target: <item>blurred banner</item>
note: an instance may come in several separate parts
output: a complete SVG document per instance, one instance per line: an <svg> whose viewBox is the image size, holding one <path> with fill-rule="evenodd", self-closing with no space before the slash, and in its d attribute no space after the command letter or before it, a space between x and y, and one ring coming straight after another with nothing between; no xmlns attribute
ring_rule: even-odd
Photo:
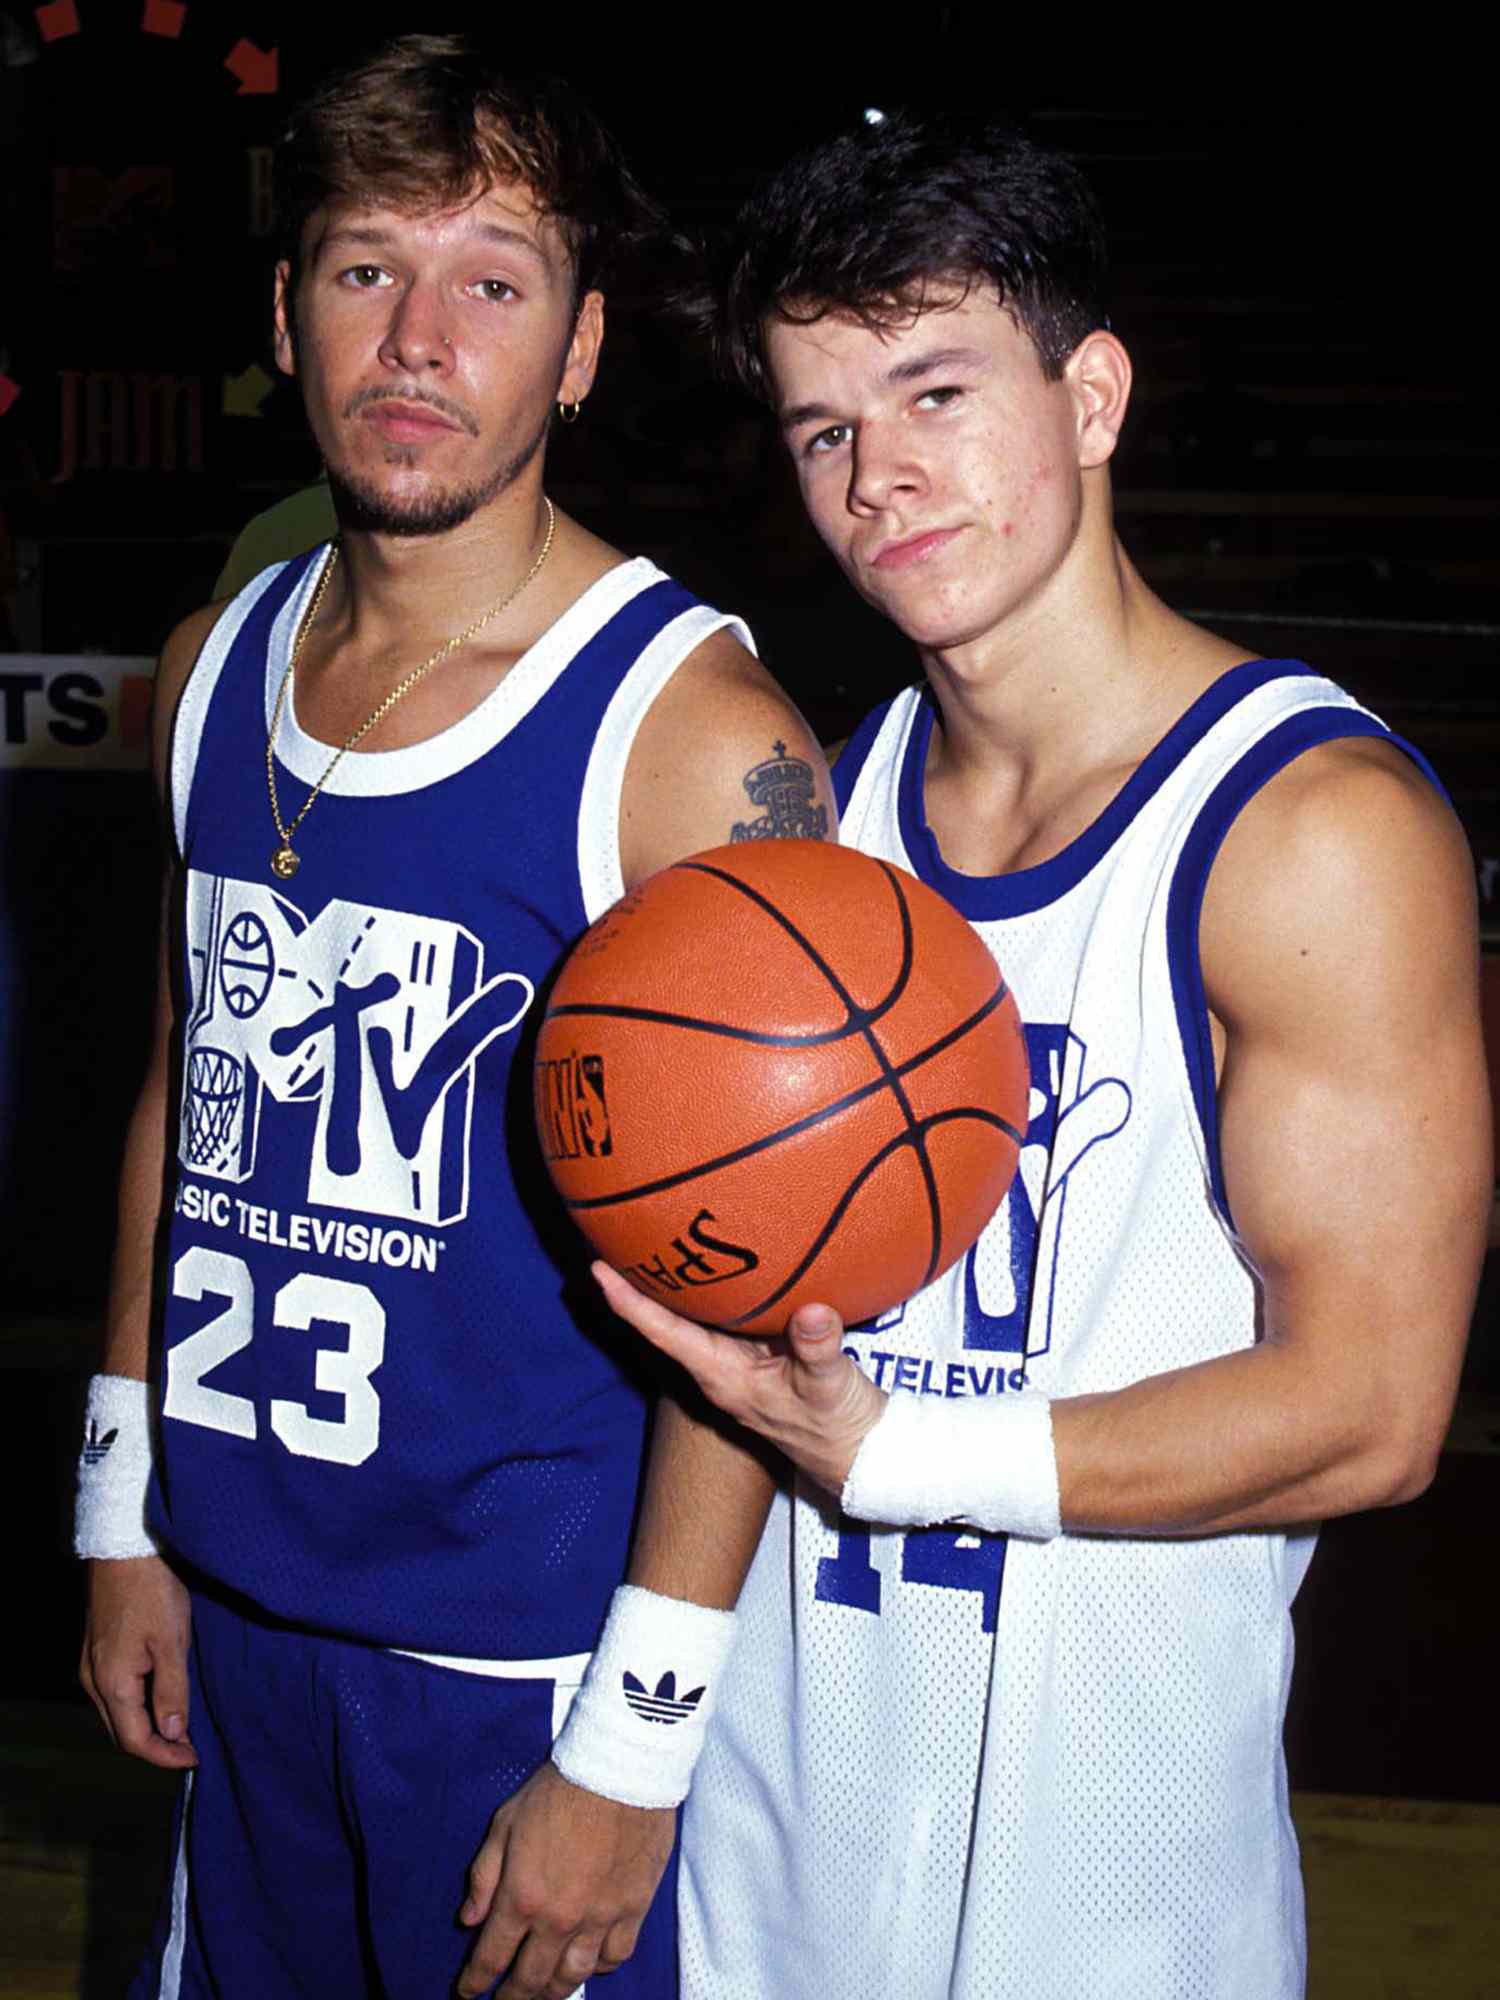
<svg viewBox="0 0 1500 2000"><path fill-rule="evenodd" d="M0 653L0 769L45 771L137 771L148 763L148 723L153 661L138 657L33 655Z"/></svg>
<svg viewBox="0 0 1500 2000"><path fill-rule="evenodd" d="M159 815L146 767L151 661L137 656L0 654L0 1315L94 1313L103 1301L115 1212L115 1181L125 1125L146 1061L155 978L160 870Z"/></svg>

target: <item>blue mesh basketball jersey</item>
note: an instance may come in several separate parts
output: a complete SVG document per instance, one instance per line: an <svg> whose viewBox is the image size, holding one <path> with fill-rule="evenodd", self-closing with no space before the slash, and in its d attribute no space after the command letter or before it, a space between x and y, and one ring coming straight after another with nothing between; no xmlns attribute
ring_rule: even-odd
<svg viewBox="0 0 1500 2000"><path fill-rule="evenodd" d="M289 883L274 878L264 750L277 690L325 555L321 550L260 576L222 615L183 694L172 744L171 800L185 886L178 931L181 1092L162 1346L160 1467L150 1507L155 1529L184 1560L282 1620L381 1644L453 1655L538 1659L587 1651L623 1571L639 1476L644 1414L633 1343L595 1303L581 1244L545 1189L533 1138L527 1028L536 995L572 940L622 891L617 846L620 781L638 722L681 659L728 621L639 559L598 580L460 723L413 747L344 757L296 839L302 866ZM295 812L332 754L301 731L289 700L276 742L283 813Z"/></svg>

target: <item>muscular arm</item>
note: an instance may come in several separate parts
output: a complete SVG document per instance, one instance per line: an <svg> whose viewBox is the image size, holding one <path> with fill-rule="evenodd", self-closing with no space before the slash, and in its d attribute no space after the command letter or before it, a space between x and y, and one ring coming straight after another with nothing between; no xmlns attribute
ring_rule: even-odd
<svg viewBox="0 0 1500 2000"><path fill-rule="evenodd" d="M1334 745L1301 758L1254 800L1230 833L1211 877L1199 939L1206 991L1224 1042L1218 1098L1222 1154L1230 1211L1262 1281L1263 1333L1255 1347L1114 1392L1053 1405L1065 1521L1073 1527L1188 1532L1287 1524L1409 1499L1430 1482L1454 1398L1482 1248L1491 1182L1487 1097L1478 1019L1477 934L1469 856L1458 829L1431 789L1394 750L1362 743Z"/></svg>
<svg viewBox="0 0 1500 2000"><path fill-rule="evenodd" d="M91 1562L80 1680L119 1747L169 1769L196 1762L189 1738L186 1664L188 1613L186 1592L169 1566L156 1556ZM105 1373L143 1380L148 1378L154 1255L162 1208L166 1158L172 1012L167 943L172 881L169 869L160 922L157 1005L146 1072L128 1130L119 1190L118 1221L102 1366ZM159 793L165 802L171 727L179 695L220 607L210 606L179 625L163 652L153 697L152 762Z"/></svg>
<svg viewBox="0 0 1500 2000"><path fill-rule="evenodd" d="M1228 1200L1262 1287L1262 1333L1255 1345L1107 1393L1058 1399L1052 1405L1063 1525L1083 1531L1189 1534L1288 1525L1412 1497L1430 1481L1455 1392L1491 1196L1491 1151L1477 1004L1476 929L1468 851L1446 808L1394 750L1360 742L1311 751L1266 787L1236 823L1214 867L1202 919L1199 950L1222 1057L1218 1108ZM814 1307L795 1319L785 1358L688 1327L615 1280L601 1279L618 1311L695 1373L708 1394L836 1493L886 1400L841 1354L838 1321Z"/></svg>

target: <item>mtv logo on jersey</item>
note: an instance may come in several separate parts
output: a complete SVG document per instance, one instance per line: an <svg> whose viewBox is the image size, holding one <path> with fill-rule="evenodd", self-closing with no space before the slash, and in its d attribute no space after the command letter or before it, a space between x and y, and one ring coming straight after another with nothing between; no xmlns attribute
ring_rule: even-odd
<svg viewBox="0 0 1500 2000"><path fill-rule="evenodd" d="M485 980L483 947L468 931L450 921L342 901L330 902L312 921L272 887L189 871L186 901L187 977L190 985L178 1158L196 1174L237 1184L251 1176L262 1139L263 1100L316 1103L305 1196L312 1202L432 1224L459 1220L467 1211L474 1065L485 1046L518 1025L534 997L530 980L510 971Z"/></svg>

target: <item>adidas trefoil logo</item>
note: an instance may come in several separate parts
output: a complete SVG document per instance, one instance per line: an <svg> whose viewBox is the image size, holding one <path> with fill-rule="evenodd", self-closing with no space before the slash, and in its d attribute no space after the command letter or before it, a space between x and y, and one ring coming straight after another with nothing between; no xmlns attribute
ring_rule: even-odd
<svg viewBox="0 0 1500 2000"><path fill-rule="evenodd" d="M671 1725L677 1723L693 1714L702 1698L706 1685L697 1687L678 1698L674 1671L668 1670L662 1675L653 1693L630 1671L623 1672L623 1683L626 1702L635 1713L645 1721Z"/></svg>
<svg viewBox="0 0 1500 2000"><path fill-rule="evenodd" d="M86 1464L91 1467L97 1466L108 1454L118 1435L118 1429L112 1429L100 1437L97 1419L90 1423L82 1454Z"/></svg>

